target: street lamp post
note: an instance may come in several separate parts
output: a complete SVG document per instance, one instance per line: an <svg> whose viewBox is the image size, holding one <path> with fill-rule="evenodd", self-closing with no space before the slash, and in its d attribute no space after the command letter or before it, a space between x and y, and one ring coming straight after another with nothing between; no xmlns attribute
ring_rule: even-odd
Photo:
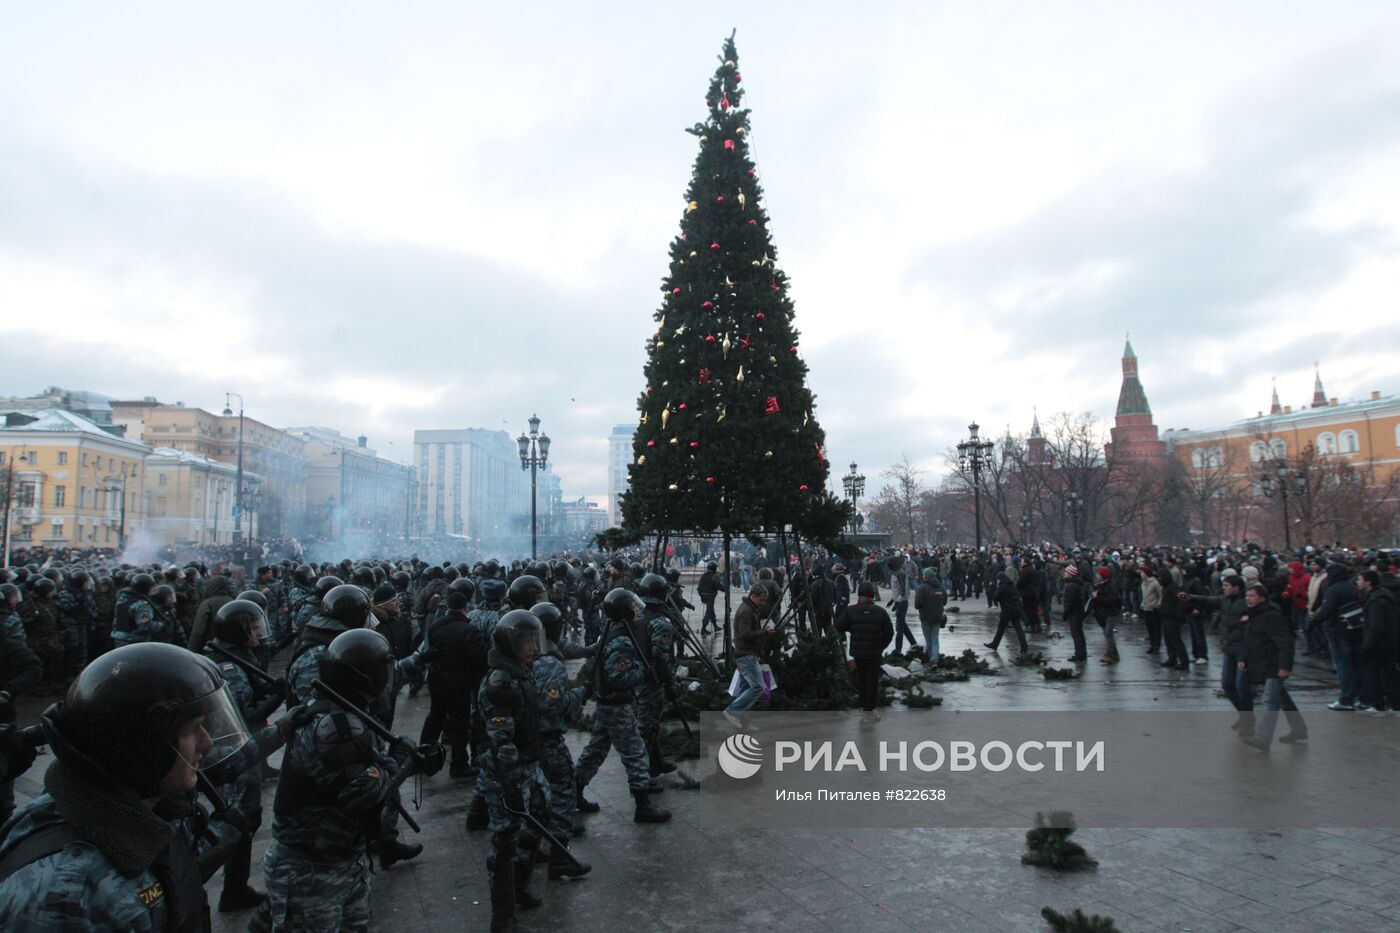
<svg viewBox="0 0 1400 933"><path fill-rule="evenodd" d="M522 433L517 439L518 450L521 460L522 470L529 469L531 477L531 560L537 559L537 470L546 465L550 444L550 439L547 434L539 433L540 420L536 414L528 419L529 429L528 435Z"/></svg>
<svg viewBox="0 0 1400 933"><path fill-rule="evenodd" d="M945 521L941 519L937 519L934 524L938 539L938 544L943 545L947 526Z"/></svg>
<svg viewBox="0 0 1400 933"><path fill-rule="evenodd" d="M1077 544L1080 536L1079 527L1079 516L1083 509L1084 505L1084 500L1082 495L1074 491L1070 491L1067 496L1067 501L1071 515L1071 527L1073 543Z"/></svg>
<svg viewBox="0 0 1400 933"><path fill-rule="evenodd" d="M982 531L980 517L980 497L981 475L983 471L991 467L991 454L995 443L979 439L979 425L974 421L969 426L969 438L957 445L960 466L963 471L970 471L973 479L975 531L975 543L979 554L982 547Z"/></svg>
<svg viewBox="0 0 1400 933"><path fill-rule="evenodd" d="M1019 522L1022 533L1022 544L1029 544L1030 531L1033 523L1029 512L1023 512Z"/></svg>
<svg viewBox="0 0 1400 933"><path fill-rule="evenodd" d="M847 497L850 500L854 511L860 496L864 493L866 477L858 472L857 464L852 460L848 474L841 478ZM854 513L853 513L852 526L854 530Z"/></svg>
<svg viewBox="0 0 1400 933"><path fill-rule="evenodd" d="M1272 476L1269 471L1269 467L1264 466L1259 481L1259 489L1266 498L1273 498L1276 494L1281 498L1283 510L1285 542L1285 548L1291 552L1291 520L1289 512L1289 488L1291 479L1299 494L1307 494L1308 478L1303 470L1290 471L1286 460L1275 460Z"/></svg>
<svg viewBox="0 0 1400 933"><path fill-rule="evenodd" d="M242 544L242 514L244 509L243 478L244 401L240 394L226 391L226 406L222 413L226 417L231 417L233 413L231 409L231 398L237 397L239 401L238 420L239 418L237 452L233 542L236 546Z"/></svg>

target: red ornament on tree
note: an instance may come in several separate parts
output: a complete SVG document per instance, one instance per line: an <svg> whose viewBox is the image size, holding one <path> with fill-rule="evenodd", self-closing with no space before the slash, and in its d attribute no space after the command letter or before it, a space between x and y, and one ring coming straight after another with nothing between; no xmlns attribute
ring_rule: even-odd
<svg viewBox="0 0 1400 933"><path fill-rule="evenodd" d="M755 169L751 168L747 170L747 174L752 177L753 176L755 176Z"/></svg>
<svg viewBox="0 0 1400 933"><path fill-rule="evenodd" d="M749 349L751 346L751 341L749 337L746 336L740 339L740 349Z"/></svg>
<svg viewBox="0 0 1400 933"><path fill-rule="evenodd" d="M724 142L724 147L726 150L733 151L735 148L734 140L730 139L726 139Z"/></svg>
<svg viewBox="0 0 1400 933"><path fill-rule="evenodd" d="M780 288L775 279L770 282L770 287L773 292L779 292Z"/></svg>
<svg viewBox="0 0 1400 933"><path fill-rule="evenodd" d="M684 403L680 403L679 407L678 405L679 410L686 410L688 404Z"/></svg>
<svg viewBox="0 0 1400 933"><path fill-rule="evenodd" d="M650 448L655 446L655 441L653 440L649 440L646 445L646 446Z"/></svg>
<svg viewBox="0 0 1400 933"><path fill-rule="evenodd" d="M769 414L778 413L780 409L778 401L775 396L769 396L766 401L765 412Z"/></svg>
<svg viewBox="0 0 1400 933"><path fill-rule="evenodd" d="M712 334L705 337L705 342L712 344L716 342L716 338Z"/></svg>
<svg viewBox="0 0 1400 933"><path fill-rule="evenodd" d="M723 194L716 196L716 202L723 202L725 199Z"/></svg>
<svg viewBox="0 0 1400 933"><path fill-rule="evenodd" d="M674 287L672 291L672 295L679 295L682 291L680 287Z"/></svg>
<svg viewBox="0 0 1400 933"><path fill-rule="evenodd" d="M720 108L723 110L728 110L731 106L727 93L723 94L720 103Z"/></svg>
<svg viewBox="0 0 1400 933"><path fill-rule="evenodd" d="M765 316L763 312L757 312L754 317L759 320L764 320Z"/></svg>
<svg viewBox="0 0 1400 933"><path fill-rule="evenodd" d="M709 483L713 483L716 481L714 476L707 476L706 478L706 482Z"/></svg>
<svg viewBox="0 0 1400 933"><path fill-rule="evenodd" d="M748 225L752 225L756 226L757 225L757 221L753 219L751 219L747 221Z"/></svg>
<svg viewBox="0 0 1400 933"><path fill-rule="evenodd" d="M809 488L807 484L803 484L799 486L799 491L807 492Z"/></svg>
<svg viewBox="0 0 1400 933"><path fill-rule="evenodd" d="M721 248L719 242L712 242L711 247L710 245L711 250L717 251Z"/></svg>
<svg viewBox="0 0 1400 933"><path fill-rule="evenodd" d="M715 306L712 301L708 300L702 303L702 308L707 310L711 309Z"/></svg>
<svg viewBox="0 0 1400 933"><path fill-rule="evenodd" d="M713 376L711 371L705 368L701 368L698 372L698 382L701 384L711 384Z"/></svg>
<svg viewBox="0 0 1400 933"><path fill-rule="evenodd" d="M700 446L698 441L693 441L688 445L692 448L697 448Z"/></svg>
<svg viewBox="0 0 1400 933"><path fill-rule="evenodd" d="M740 74L736 72L734 76L734 81L736 84L741 82L742 79Z"/></svg>
<svg viewBox="0 0 1400 933"><path fill-rule="evenodd" d="M792 345L794 346L791 346L789 352L795 354L799 351L796 345Z"/></svg>

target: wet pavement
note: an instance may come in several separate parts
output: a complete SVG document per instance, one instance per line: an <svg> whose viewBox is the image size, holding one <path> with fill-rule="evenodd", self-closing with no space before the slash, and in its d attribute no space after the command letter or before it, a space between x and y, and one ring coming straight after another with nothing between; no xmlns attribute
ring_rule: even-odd
<svg viewBox="0 0 1400 933"><path fill-rule="evenodd" d="M590 876L571 882L549 882L540 868L534 886L545 906L520 914L521 930L570 931L734 930L741 928L783 931L1043 931L1042 906L1111 916L1121 931L1256 931L1262 933L1400 930L1400 835L1390 830L1173 830L1083 829L1074 836L1101 863L1096 871L1060 876L1022 865L1023 830L823 830L775 831L702 829L694 819L696 796L673 786L656 799L676 814L668 825L635 825L621 764L611 755L589 790L603 811L584 818L589 831L573 845L577 855L594 866ZM982 648L995 629L995 617L980 603L967 599L942 635L942 653L956 656L970 647L1002 670L965 682L924 686L944 704L931 710L892 710L886 715L938 717L953 709L1218 709L1227 702L1218 697L1219 659L1183 672L1165 670L1147 654L1142 622L1130 619L1119 626L1120 665L1097 664L1103 641L1096 625L1087 626L1091 658L1078 681L1046 681L1036 669L1012 666L1013 650L1003 644L999 659ZM470 785L444 772L424 782L420 820L424 854L373 877L376 930L485 929L490 921L485 864L489 834L463 832ZM1302 658L1290 686L1305 716L1337 716L1323 707L1334 697L1330 667ZM1031 646L1061 668L1072 651L1066 630L1057 621L1050 635L1029 635ZM414 700L401 696L396 731L415 736L428 708L427 691ZM45 760L16 783L20 802L37 792ZM214 930L244 930L249 914L215 915ZM259 887L266 827L257 839L253 882ZM576 756L587 736L573 731L568 738ZM209 883L210 903L218 903L219 876ZM21 710L21 723L41 705L31 701ZM1394 806L1393 800L1357 802L1361 807Z"/></svg>

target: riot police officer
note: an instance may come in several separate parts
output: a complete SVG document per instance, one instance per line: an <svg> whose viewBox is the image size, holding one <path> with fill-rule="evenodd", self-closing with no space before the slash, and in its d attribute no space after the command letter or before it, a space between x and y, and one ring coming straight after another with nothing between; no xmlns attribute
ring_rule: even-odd
<svg viewBox="0 0 1400 933"><path fill-rule="evenodd" d="M209 918L203 884L227 854L238 833L225 819L208 817L192 798L200 770L238 753L249 737L219 669L210 660L170 644L145 643L120 647L91 662L76 679L63 702L51 706L42 717L43 731L56 756L44 777L45 791L12 817L0 849L0 928L11 930L208 930Z"/></svg>
<svg viewBox="0 0 1400 933"><path fill-rule="evenodd" d="M636 803L634 818L635 822L665 822L671 813L652 805L649 795L652 791L645 746L639 734L637 722L637 693L654 679L635 630L642 629L641 614L645 607L640 597L619 586L603 597L604 613L609 621L599 645L599 660L594 669L597 706L591 736L576 765L576 806L582 812L596 812L600 806L584 798L584 789L603 762L610 748L616 748L627 772L629 788Z"/></svg>

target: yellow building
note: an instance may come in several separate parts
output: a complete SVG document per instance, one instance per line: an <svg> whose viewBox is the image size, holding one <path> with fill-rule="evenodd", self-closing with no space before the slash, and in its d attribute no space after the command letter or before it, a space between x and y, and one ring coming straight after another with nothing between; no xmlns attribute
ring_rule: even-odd
<svg viewBox="0 0 1400 933"><path fill-rule="evenodd" d="M1295 461L1313 447L1319 457L1351 464L1371 486L1386 485L1400 466L1400 396L1383 396L1374 391L1370 399L1339 404L1336 399L1319 398L1316 405L1295 410L1274 405L1274 410L1213 430L1167 431L1163 436L1173 453L1190 474L1223 469L1240 476L1253 475L1265 461Z"/></svg>
<svg viewBox="0 0 1400 933"><path fill-rule="evenodd" d="M147 445L174 449L232 465L237 463L241 424L244 471L261 477L258 496L251 496L245 486L247 520L243 522L245 536L249 525L256 522L264 537L277 538L301 533L306 511L306 456L304 440L251 418L240 418L238 414L218 415L182 404L164 405L149 397L139 401L112 401L113 423L125 426L129 437L139 437Z"/></svg>
<svg viewBox="0 0 1400 933"><path fill-rule="evenodd" d="M118 548L143 526L142 491L147 446L104 429L83 416L54 408L5 412L0 434L0 483L8 494L10 517L6 533L12 547Z"/></svg>
<svg viewBox="0 0 1400 933"><path fill-rule="evenodd" d="M155 448L147 458L143 490L146 508L146 523L141 543L154 546L225 545L234 543L236 467L196 454L171 448ZM243 531L255 540L259 535L256 512L251 512ZM257 490L260 478L244 470L245 494Z"/></svg>

